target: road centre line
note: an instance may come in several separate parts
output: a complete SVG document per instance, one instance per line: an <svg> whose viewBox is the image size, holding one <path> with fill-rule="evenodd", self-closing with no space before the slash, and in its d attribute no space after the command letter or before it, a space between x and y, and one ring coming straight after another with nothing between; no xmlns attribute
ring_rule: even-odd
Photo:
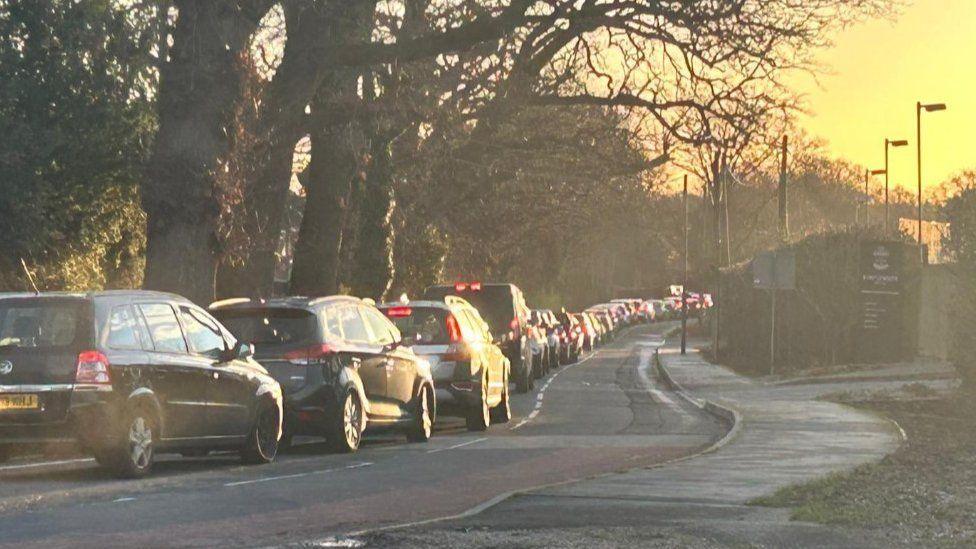
<svg viewBox="0 0 976 549"><path fill-rule="evenodd" d="M453 450L480 442L488 439L486 438L480 438L468 441L454 445L449 447L441 448L430 450L425 453L431 454L449 450Z"/></svg>
<svg viewBox="0 0 976 549"><path fill-rule="evenodd" d="M535 407L533 411L510 429L514 431L520 428L537 417L540 412L545 393L549 386L559 375L567 370L585 362L592 358L597 353L594 351L584 358L555 372L540 389L536 399Z"/></svg>
<svg viewBox="0 0 976 549"><path fill-rule="evenodd" d="M46 461L24 464L0 466L0 471L10 471L44 467L49 466L53 466L94 462L95 460L91 458L81 458L76 459L53 461Z"/></svg>
<svg viewBox="0 0 976 549"><path fill-rule="evenodd" d="M302 473L274 476L227 483L224 484L225 487L231 487L281 480L297 478L320 474L326 474L346 470L362 468L370 466L374 464L370 462L362 462L342 467L332 468Z"/></svg>

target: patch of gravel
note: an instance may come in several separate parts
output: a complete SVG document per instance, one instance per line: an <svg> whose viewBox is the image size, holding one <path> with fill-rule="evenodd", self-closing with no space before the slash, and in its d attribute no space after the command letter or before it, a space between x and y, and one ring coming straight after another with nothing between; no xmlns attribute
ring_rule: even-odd
<svg viewBox="0 0 976 549"><path fill-rule="evenodd" d="M526 530L496 530L481 528L472 529L420 530L407 530L373 534L362 539L364 548L395 547L408 549L451 548L463 547L470 549L518 548L533 549L603 549L628 547L657 548L663 549L692 548L708 549L728 546L715 543L706 539L677 532L669 529L616 527L605 528L538 529Z"/></svg>

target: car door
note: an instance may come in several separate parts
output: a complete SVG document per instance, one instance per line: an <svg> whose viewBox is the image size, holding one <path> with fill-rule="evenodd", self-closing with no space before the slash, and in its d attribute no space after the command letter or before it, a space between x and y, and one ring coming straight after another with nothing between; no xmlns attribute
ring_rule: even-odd
<svg viewBox="0 0 976 549"><path fill-rule="evenodd" d="M400 340L399 330L381 313L377 310L369 307L362 307L362 312L370 327L373 337L372 344L379 348L383 356L387 377L387 395L392 402L399 406L403 407L412 402L417 377L416 356L411 352L399 346Z"/></svg>
<svg viewBox="0 0 976 549"><path fill-rule="evenodd" d="M374 415L390 415L387 396L387 380L385 356L371 341L372 335L367 326L367 322L360 312L360 308L355 305L346 305L337 309L337 317L343 333L344 343L352 360L359 360L358 372Z"/></svg>
<svg viewBox="0 0 976 549"><path fill-rule="evenodd" d="M186 305L179 305L180 318L189 348L190 354L208 371L208 381L206 389L206 396L210 437L230 437L246 435L250 427L251 407L253 400L253 390L247 376L248 367L235 360L224 361L220 360L227 350L229 338L222 332L217 321L204 311L194 306Z"/></svg>
<svg viewBox="0 0 976 549"><path fill-rule="evenodd" d="M473 309L466 310L473 329L480 339L480 354L488 371L489 387L488 391L490 403L494 404L501 396L503 391L505 375L504 356L500 349L493 342L488 325L480 316L477 310Z"/></svg>
<svg viewBox="0 0 976 549"><path fill-rule="evenodd" d="M175 311L168 302L136 303L136 308L145 322L153 347L148 351L152 386L163 410L163 435L165 439L185 440L206 436L209 431L207 404L207 389L209 382L210 370L205 363L190 355L183 332Z"/></svg>

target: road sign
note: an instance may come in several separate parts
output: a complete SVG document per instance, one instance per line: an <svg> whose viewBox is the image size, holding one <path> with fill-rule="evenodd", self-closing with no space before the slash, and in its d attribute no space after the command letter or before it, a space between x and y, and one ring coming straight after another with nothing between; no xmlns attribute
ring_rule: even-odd
<svg viewBox="0 0 976 549"><path fill-rule="evenodd" d="M758 289L777 290L795 290L796 256L793 250L778 250L759 253L752 261L752 271L754 287Z"/></svg>
<svg viewBox="0 0 976 549"><path fill-rule="evenodd" d="M859 263L861 305L861 338L859 348L860 359L866 362L897 360L901 353L904 327L903 298L903 260L904 246L898 243L879 241L869 241L861 243Z"/></svg>

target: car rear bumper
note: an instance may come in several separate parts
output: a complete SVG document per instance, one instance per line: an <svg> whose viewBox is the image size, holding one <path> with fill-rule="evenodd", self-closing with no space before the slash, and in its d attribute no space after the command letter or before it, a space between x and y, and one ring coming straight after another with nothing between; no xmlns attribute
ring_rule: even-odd
<svg viewBox="0 0 976 549"><path fill-rule="evenodd" d="M43 392L45 396L58 396L67 403L65 408L56 414L45 415L45 411L33 412L28 411L20 412L6 411L0 412L0 444L8 444L26 447L56 443L77 443L86 448L98 447L114 442L118 432L114 427L123 408L112 391L69 385L70 386L1 387L0 393L22 393L36 391ZM38 391L45 387L46 391Z"/></svg>

